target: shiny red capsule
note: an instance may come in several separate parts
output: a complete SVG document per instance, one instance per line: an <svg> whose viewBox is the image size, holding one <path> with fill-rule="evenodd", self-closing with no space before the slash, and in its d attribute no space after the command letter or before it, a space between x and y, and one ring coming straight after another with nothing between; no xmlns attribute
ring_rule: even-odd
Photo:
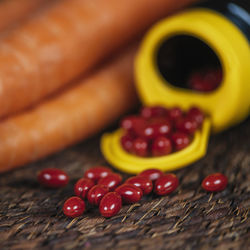
<svg viewBox="0 0 250 250"><path fill-rule="evenodd" d="M194 119L190 117L182 117L184 118L180 118L176 123L176 127L178 131L183 132L190 135L194 134L198 127L198 125L195 119Z"/></svg>
<svg viewBox="0 0 250 250"><path fill-rule="evenodd" d="M139 176L143 176L151 180L152 182L156 181L159 177L163 176L164 174L161 170L157 169L149 169L142 171L139 175Z"/></svg>
<svg viewBox="0 0 250 250"><path fill-rule="evenodd" d="M148 141L146 139L142 138L138 138L134 140L133 143L131 152L136 155L141 157L145 157L148 156L149 146Z"/></svg>
<svg viewBox="0 0 250 250"><path fill-rule="evenodd" d="M154 189L154 193L156 193L158 195L166 195L171 193L178 187L179 183L178 178L173 174L167 174L165 175L160 177L156 180Z"/></svg>
<svg viewBox="0 0 250 250"><path fill-rule="evenodd" d="M85 202L80 198L76 196L74 196L66 200L63 206L63 213L67 216L73 218L80 216L84 213L85 209Z"/></svg>
<svg viewBox="0 0 250 250"><path fill-rule="evenodd" d="M102 185L108 188L110 190L108 191L113 191L116 187L120 185L122 181L122 179L121 175L114 173L112 173L107 176L103 178L102 178L98 181L98 185Z"/></svg>
<svg viewBox="0 0 250 250"><path fill-rule="evenodd" d="M123 202L129 204L138 202L142 197L143 193L142 190L134 185L126 183L116 188L115 191L116 192L121 195Z"/></svg>
<svg viewBox="0 0 250 250"><path fill-rule="evenodd" d="M187 115L187 117L191 118L195 120L197 122L198 126L201 126L203 122L205 116L203 112L197 107L192 107L188 110Z"/></svg>
<svg viewBox="0 0 250 250"><path fill-rule="evenodd" d="M97 206L99 205L101 200L104 196L106 194L109 192L108 188L102 185L96 185L92 187L89 191L87 196L88 198L89 203L92 205Z"/></svg>
<svg viewBox="0 0 250 250"><path fill-rule="evenodd" d="M128 133L124 135L123 135L120 140L122 146L124 150L128 151L126 152L130 152L132 151L134 138Z"/></svg>
<svg viewBox="0 0 250 250"><path fill-rule="evenodd" d="M152 107L143 107L140 114L141 114L141 116L147 119L149 119L154 117L165 116L167 115L167 109L163 107L159 106L154 106Z"/></svg>
<svg viewBox="0 0 250 250"><path fill-rule="evenodd" d="M152 181L148 178L143 176L133 176L135 177L131 177L127 179L125 183L128 183L134 185L142 190L144 195L146 195L150 193L152 191L153 187Z"/></svg>
<svg viewBox="0 0 250 250"><path fill-rule="evenodd" d="M165 137L162 136L158 136L152 143L152 155L156 157L158 156L162 156L170 154L172 151L172 144L171 140Z"/></svg>
<svg viewBox="0 0 250 250"><path fill-rule="evenodd" d="M86 178L82 178L80 179L76 182L76 183L74 187L74 191L75 195L80 197L84 199L85 197L86 199L88 191L96 184L90 179Z"/></svg>
<svg viewBox="0 0 250 250"><path fill-rule="evenodd" d="M183 112L180 107L174 107L170 109L169 109L168 113L168 117L169 117L171 121L175 121L179 119L183 116Z"/></svg>
<svg viewBox="0 0 250 250"><path fill-rule="evenodd" d="M106 167L101 166L98 166L91 168L85 172L84 177L92 180L96 183L100 180L99 179L103 178L107 176L111 173L112 173L111 169L110 169Z"/></svg>
<svg viewBox="0 0 250 250"><path fill-rule="evenodd" d="M38 182L42 185L46 187L53 188L59 188L63 187L67 185L69 181L69 177L68 176L63 170L55 168L45 168L47 169L43 169L38 175Z"/></svg>
<svg viewBox="0 0 250 250"><path fill-rule="evenodd" d="M176 132L172 134L171 139L175 150L178 151L183 149L189 145L190 144L190 140L188 135L185 133L180 132Z"/></svg>
<svg viewBox="0 0 250 250"><path fill-rule="evenodd" d="M135 130L140 130L145 124L145 119L139 116L128 116L124 118L121 122L121 127L125 130L131 133L133 133L137 131Z"/></svg>
<svg viewBox="0 0 250 250"><path fill-rule="evenodd" d="M202 186L206 191L215 192L221 191L225 189L228 183L228 180L226 176L221 173L215 173L210 175L203 179Z"/></svg>
<svg viewBox="0 0 250 250"><path fill-rule="evenodd" d="M99 206L99 210L102 216L107 217L111 217L117 214L120 210L122 206L122 199L120 195L118 193L114 192L109 192L102 198Z"/></svg>

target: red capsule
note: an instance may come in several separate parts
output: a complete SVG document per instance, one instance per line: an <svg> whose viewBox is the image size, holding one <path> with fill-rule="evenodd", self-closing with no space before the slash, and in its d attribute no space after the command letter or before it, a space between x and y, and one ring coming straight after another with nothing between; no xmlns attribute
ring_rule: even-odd
<svg viewBox="0 0 250 250"><path fill-rule="evenodd" d="M159 136L153 141L152 146L152 155L157 157L158 156L162 156L170 154L172 151L172 144L171 140L165 137L161 136Z"/></svg>
<svg viewBox="0 0 250 250"><path fill-rule="evenodd" d="M46 187L53 188L58 188L63 187L67 185L69 181L69 177L68 176L63 170L55 168L46 168L48 169L43 169L38 175L38 182L42 185Z"/></svg>
<svg viewBox="0 0 250 250"><path fill-rule="evenodd" d="M183 132L190 135L195 134L193 133L197 130L198 126L197 122L192 118L188 117L182 117L184 118L180 118L176 123L176 127L178 131Z"/></svg>
<svg viewBox="0 0 250 250"><path fill-rule="evenodd" d="M207 190L205 191L216 192L221 191L225 189L227 185L228 181L227 177L221 173L215 173L208 176L203 180L202 185L203 189Z"/></svg>
<svg viewBox="0 0 250 250"><path fill-rule="evenodd" d="M175 149L176 150L178 151L183 149L189 145L190 144L190 140L188 135L184 133L180 132L176 132L172 134L171 138L173 145Z"/></svg>
<svg viewBox="0 0 250 250"><path fill-rule="evenodd" d="M111 217L117 214L120 210L122 206L122 199L120 195L118 193L114 192L110 192L105 195L104 196L101 201L99 206L99 210L102 216L107 217Z"/></svg>
<svg viewBox="0 0 250 250"><path fill-rule="evenodd" d="M109 192L108 188L102 185L96 185L92 187L89 191L87 196L88 198L89 203L92 205L97 206L99 205L101 200L104 196L106 194Z"/></svg>
<svg viewBox="0 0 250 250"><path fill-rule="evenodd" d="M124 150L126 150L128 152L132 152L133 143L134 139L128 132L127 134L123 135L120 140L121 142L121 144Z"/></svg>
<svg viewBox="0 0 250 250"><path fill-rule="evenodd" d="M131 177L127 179L125 183L128 183L134 185L142 190L144 195L146 195L150 193L152 191L153 187L152 181L148 178L143 176L133 176L135 177Z"/></svg>
<svg viewBox="0 0 250 250"><path fill-rule="evenodd" d="M159 177L155 183L154 192L155 193L158 195L166 195L171 193L178 187L179 183L178 178L173 174L166 174L166 175Z"/></svg>
<svg viewBox="0 0 250 250"><path fill-rule="evenodd" d="M139 176L143 176L151 180L152 182L156 181L159 177L163 176L164 174L161 170L157 169L149 169L142 171L139 175Z"/></svg>
<svg viewBox="0 0 250 250"><path fill-rule="evenodd" d="M115 193L116 192L121 195L123 202L129 204L138 202L142 197L143 193L142 190L134 185L126 183L122 185L115 189Z"/></svg>
<svg viewBox="0 0 250 250"><path fill-rule="evenodd" d="M171 108L168 112L168 117L169 117L171 121L175 121L182 117L183 115L183 110L182 112L181 108L177 107L175 107Z"/></svg>
<svg viewBox="0 0 250 250"><path fill-rule="evenodd" d="M141 114L141 116L147 119L149 119L154 117L165 116L167 115L167 109L163 107L159 106L154 106L152 107L143 107L140 114Z"/></svg>
<svg viewBox="0 0 250 250"><path fill-rule="evenodd" d="M137 116L128 116L124 118L121 122L121 127L127 131L131 133L133 133L137 131L135 130L140 130L141 127L144 126L145 122L146 122L144 118Z"/></svg>
<svg viewBox="0 0 250 250"><path fill-rule="evenodd" d="M98 182L100 178L103 178L107 176L111 173L112 173L111 169L110 169L106 167L100 166L95 167L91 168L85 172L84 177L92 180L96 183Z"/></svg>
<svg viewBox="0 0 250 250"><path fill-rule="evenodd" d="M73 218L80 216L84 213L85 209L85 202L80 198L76 196L74 196L66 200L63 206L63 213L67 216Z"/></svg>
<svg viewBox="0 0 250 250"><path fill-rule="evenodd" d="M75 195L80 197L84 199L85 197L86 199L88 191L96 184L90 179L86 178L82 178L80 179L76 182L76 183L74 187L74 191Z"/></svg>
<svg viewBox="0 0 250 250"><path fill-rule="evenodd" d="M108 191L113 191L116 187L120 185L122 181L122 179L121 175L114 173L112 173L107 176L103 178L102 178L98 181L98 185L102 185L108 188L110 190Z"/></svg>
<svg viewBox="0 0 250 250"><path fill-rule="evenodd" d="M192 107L188 110L187 115L187 117L191 118L195 120L197 122L198 126L201 126L203 122L205 116L203 112L197 107Z"/></svg>
<svg viewBox="0 0 250 250"><path fill-rule="evenodd" d="M131 152L136 155L142 157L146 157L148 154L149 148L147 140L143 138L138 138L134 140L133 143Z"/></svg>

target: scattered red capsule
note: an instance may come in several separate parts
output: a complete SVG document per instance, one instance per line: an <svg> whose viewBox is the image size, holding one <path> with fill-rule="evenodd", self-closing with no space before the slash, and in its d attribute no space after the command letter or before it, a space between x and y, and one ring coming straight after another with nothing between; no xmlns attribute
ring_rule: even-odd
<svg viewBox="0 0 250 250"><path fill-rule="evenodd" d="M86 178L82 178L80 179L76 182L76 183L74 187L74 191L75 195L80 197L84 199L85 197L86 199L88 191L96 184L90 179Z"/></svg>
<svg viewBox="0 0 250 250"><path fill-rule="evenodd" d="M102 198L99 206L99 210L102 216L107 217L111 217L117 214L120 210L122 206L122 199L120 195L118 193L114 192L109 192Z"/></svg>
<svg viewBox="0 0 250 250"><path fill-rule="evenodd" d="M150 193L152 191L153 187L152 181L148 178L143 176L133 176L135 177L131 177L127 179L125 183L128 183L134 185L142 190L144 195L146 195Z"/></svg>
<svg viewBox="0 0 250 250"><path fill-rule="evenodd" d="M88 198L89 203L92 205L97 206L99 205L101 200L104 196L106 194L109 192L108 188L102 185L96 185L92 187L89 191L87 196Z"/></svg>
<svg viewBox="0 0 250 250"><path fill-rule="evenodd" d="M175 121L182 117L183 116L183 112L180 107L175 107L171 108L168 112L168 117L172 120L170 121Z"/></svg>
<svg viewBox="0 0 250 250"><path fill-rule="evenodd" d="M142 190L134 185L126 183L116 188L115 191L116 192L121 195L123 202L129 204L138 202L142 197L143 193Z"/></svg>
<svg viewBox="0 0 250 250"><path fill-rule="evenodd" d="M173 174L167 174L165 175L160 177L156 180L154 189L154 193L156 193L158 195L166 195L171 193L178 187L179 183L178 178Z"/></svg>
<svg viewBox="0 0 250 250"><path fill-rule="evenodd" d="M202 185L203 189L207 190L205 191L216 192L221 191L225 189L227 185L228 181L227 177L221 173L215 173L208 176L203 180Z"/></svg>
<svg viewBox="0 0 250 250"><path fill-rule="evenodd" d="M163 107L159 106L154 106L152 107L143 107L140 114L141 114L141 116L147 119L149 119L154 117L165 116L167 115L167 109Z"/></svg>
<svg viewBox="0 0 250 250"><path fill-rule="evenodd" d="M132 152L133 143L134 139L131 135L127 133L128 134L126 134L122 136L120 142L121 140L121 144L124 150L126 150L128 152Z"/></svg>
<svg viewBox="0 0 250 250"><path fill-rule="evenodd" d="M100 178L103 178L107 176L111 173L113 172L109 169L109 168L101 166L99 166L91 168L85 172L84 177L92 180L96 183L98 182Z"/></svg>
<svg viewBox="0 0 250 250"><path fill-rule="evenodd" d="M149 179L153 182L154 182L160 177L164 175L164 174L161 170L157 169L149 169L142 171L139 175L139 176L143 176Z"/></svg>
<svg viewBox="0 0 250 250"><path fill-rule="evenodd" d="M176 126L177 130L181 131L182 132L186 133L190 135L195 134L193 133L197 130L198 126L197 122L193 118L187 117L182 117L184 118L180 118L176 123Z"/></svg>
<svg viewBox="0 0 250 250"><path fill-rule="evenodd" d="M74 196L66 200L63 206L63 213L67 216L73 218L80 216L84 213L85 209L85 202L80 198L76 196Z"/></svg>
<svg viewBox="0 0 250 250"><path fill-rule="evenodd" d="M142 138L138 138L133 141L132 150L133 154L134 154L141 157L146 157L148 154L149 147L148 142L146 139Z"/></svg>
<svg viewBox="0 0 250 250"><path fill-rule="evenodd" d="M122 181L122 179L121 175L114 173L112 173L107 176L103 178L101 178L98 182L99 185L102 185L108 188L110 190L108 191L113 191L116 187L120 185Z"/></svg>
<svg viewBox="0 0 250 250"><path fill-rule="evenodd" d="M189 145L190 144L190 140L188 135L184 133L180 132L176 132L172 134L171 139L174 147L176 151L182 150L183 149Z"/></svg>
<svg viewBox="0 0 250 250"><path fill-rule="evenodd" d="M161 156L170 154L172 151L172 144L171 140L165 137L161 136L159 136L153 141L152 146L152 155L158 157L156 156Z"/></svg>
<svg viewBox="0 0 250 250"><path fill-rule="evenodd" d="M38 175L38 182L42 185L46 187L53 188L59 188L63 187L67 185L69 181L69 177L68 176L63 170L55 168L46 168L48 169L43 169Z"/></svg>
<svg viewBox="0 0 250 250"><path fill-rule="evenodd" d="M197 107L192 107L188 110L187 115L187 117L191 118L195 120L197 122L198 126L201 126L203 122L205 116L203 112Z"/></svg>

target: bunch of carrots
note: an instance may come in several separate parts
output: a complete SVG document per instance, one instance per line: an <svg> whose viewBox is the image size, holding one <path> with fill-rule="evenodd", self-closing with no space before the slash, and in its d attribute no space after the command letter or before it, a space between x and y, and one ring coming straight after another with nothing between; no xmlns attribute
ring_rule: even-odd
<svg viewBox="0 0 250 250"><path fill-rule="evenodd" d="M82 140L96 133L134 106L137 102L133 81L133 59L136 52L136 40L156 21L190 4L196 0L118 0L49 0L2 0L0 4L0 166L0 173L44 157Z"/></svg>

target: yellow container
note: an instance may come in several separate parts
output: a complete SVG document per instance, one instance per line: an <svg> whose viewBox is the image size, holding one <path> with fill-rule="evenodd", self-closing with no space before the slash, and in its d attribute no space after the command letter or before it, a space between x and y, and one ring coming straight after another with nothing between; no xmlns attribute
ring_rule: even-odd
<svg viewBox="0 0 250 250"><path fill-rule="evenodd" d="M141 44L135 63L135 74L137 90L143 105L148 106L159 105L167 107L179 106L186 110L194 105L198 106L208 114L210 118L205 121L201 130L197 132L191 145L182 151L174 153L168 156L148 158L137 157L126 152L120 147L120 137L123 132L119 131L104 135L101 141L101 149L106 159L113 165L123 171L131 173L136 173L149 168L158 168L164 171L173 170L187 165L197 160L205 155L211 126L212 132L219 132L240 122L248 116L250 109L250 49L249 45L250 29L250 14L240 6L228 1L223 1L226 7L227 13L224 8L219 8L220 12L210 7L197 7L161 21L150 30ZM195 67L200 67L204 64L215 64L223 71L223 80L217 89L208 93L196 92L181 86L186 79L182 77L188 74Z"/></svg>

